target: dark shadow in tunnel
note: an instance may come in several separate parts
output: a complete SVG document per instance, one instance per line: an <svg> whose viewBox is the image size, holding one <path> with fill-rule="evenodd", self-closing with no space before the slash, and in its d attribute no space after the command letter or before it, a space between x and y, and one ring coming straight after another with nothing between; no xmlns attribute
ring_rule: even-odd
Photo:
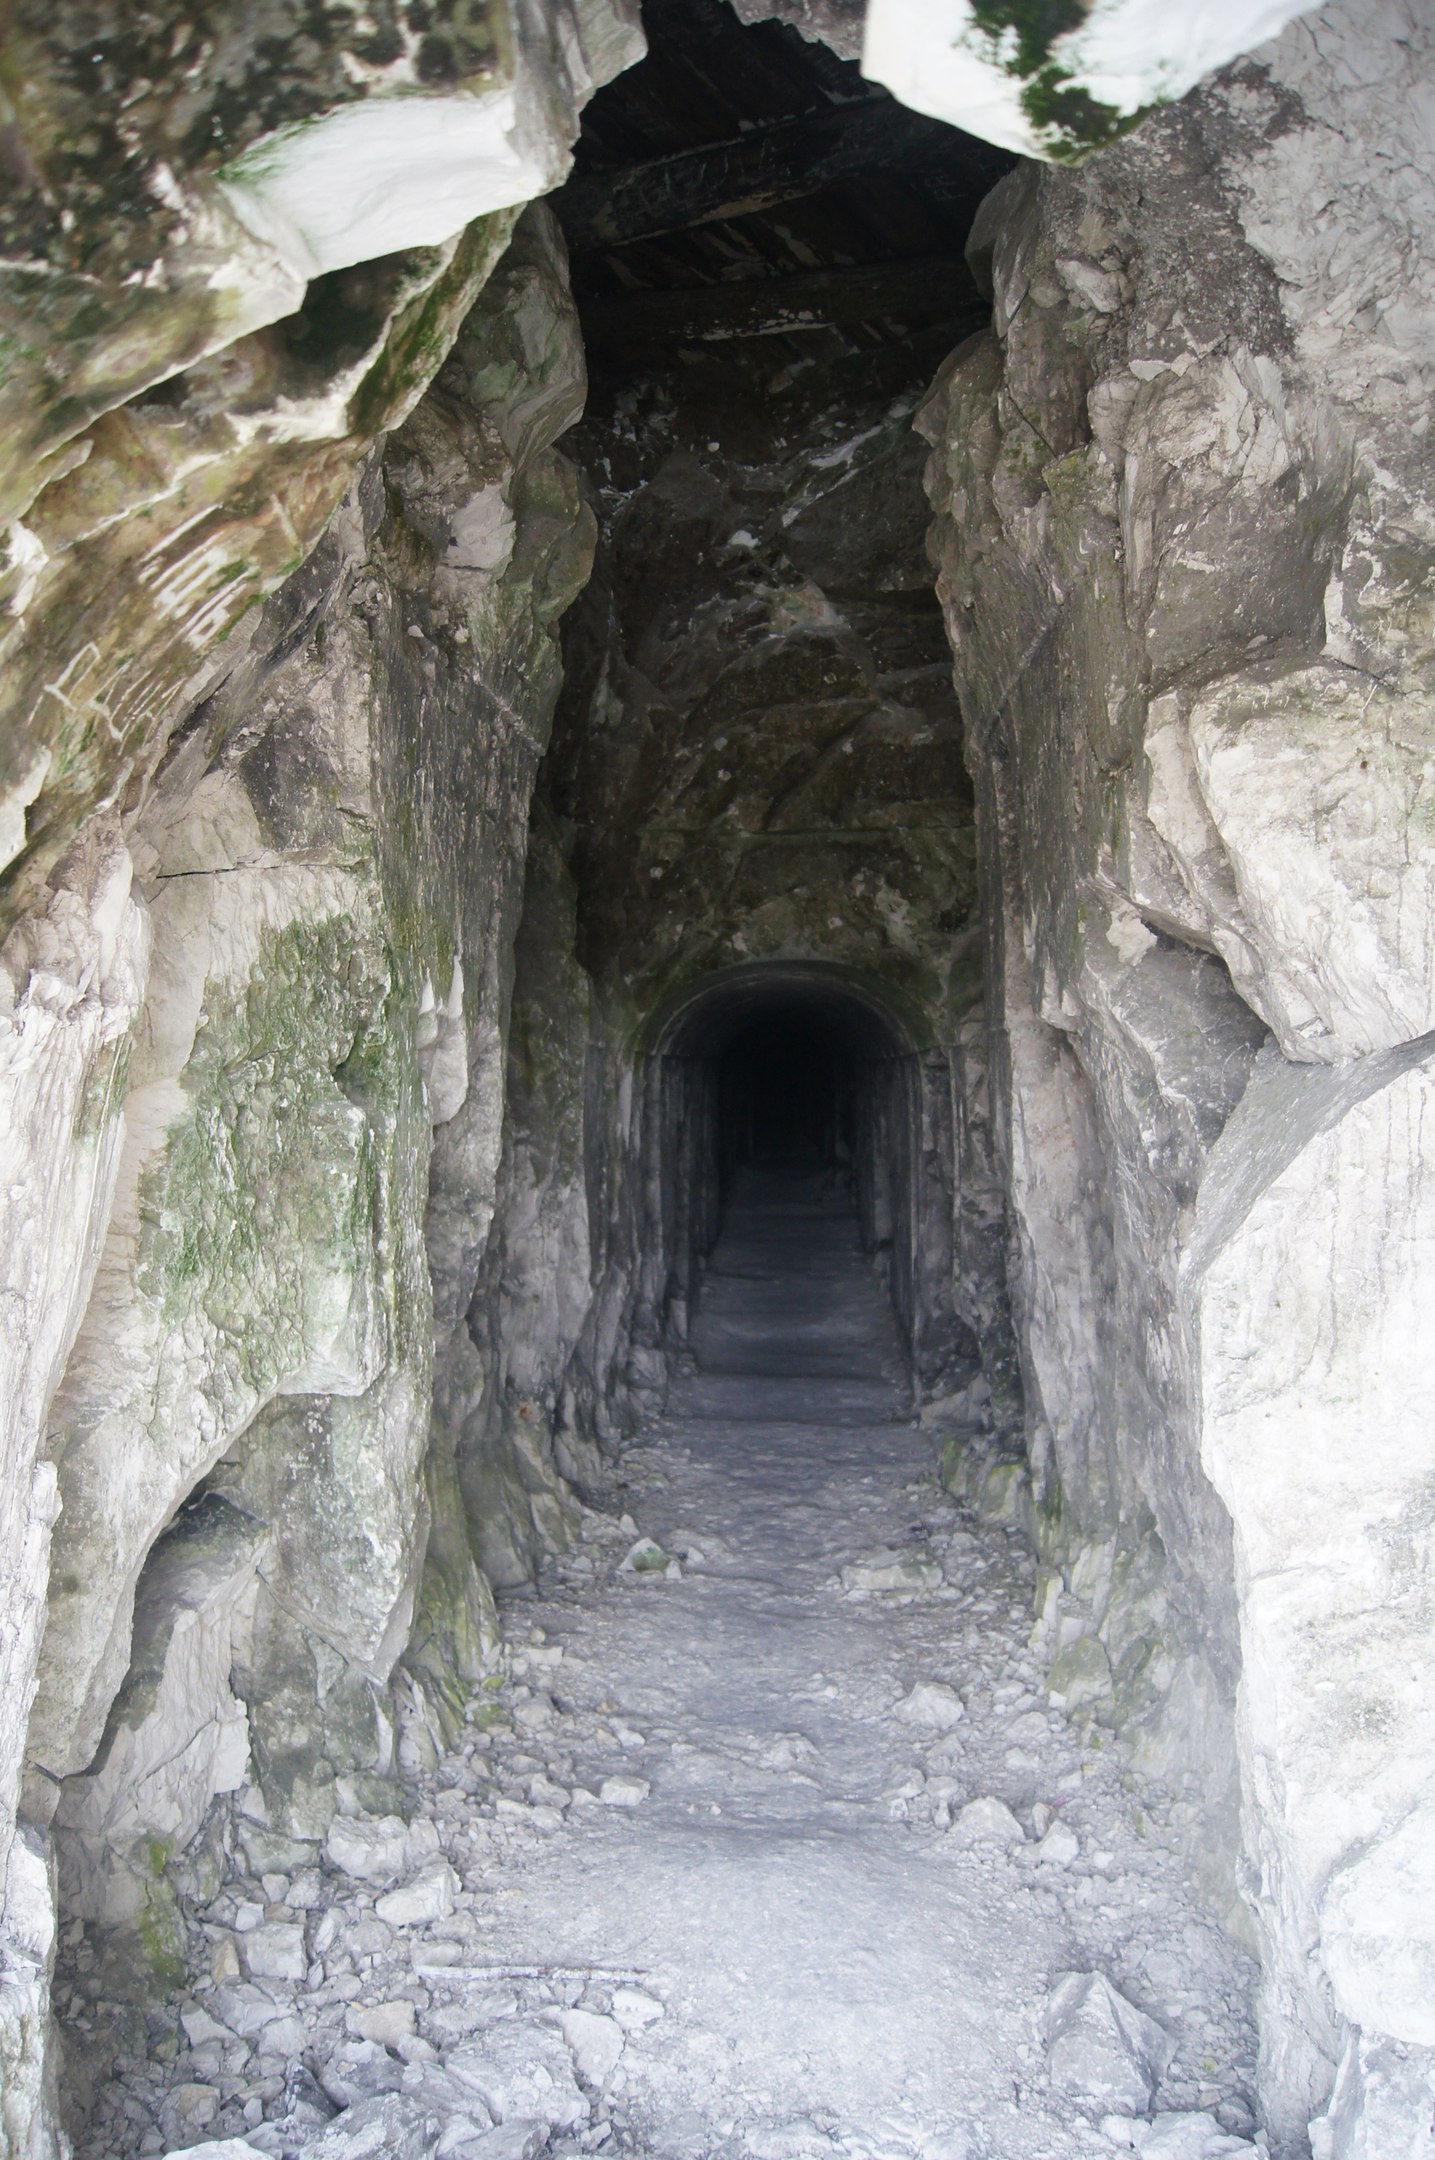
<svg viewBox="0 0 1435 2160"><path fill-rule="evenodd" d="M748 1165L810 1173L828 1172L835 1181L852 1166L855 1141L854 1068L848 1045L827 1014L798 1007L773 1009L743 1026L720 1053L718 1065L719 1156L722 1193L727 1196L736 1170Z"/></svg>
<svg viewBox="0 0 1435 2160"><path fill-rule="evenodd" d="M703 1271L726 1226L741 1212L747 1236L760 1210L774 1241L793 1241L814 1273L855 1243L888 1290L909 1356L916 1327L922 1072L917 1032L896 1008L864 986L817 964L769 963L727 971L696 986L658 1016L651 1031L645 1118L651 1308L669 1345L686 1344ZM789 1252L783 1278L794 1275Z"/></svg>

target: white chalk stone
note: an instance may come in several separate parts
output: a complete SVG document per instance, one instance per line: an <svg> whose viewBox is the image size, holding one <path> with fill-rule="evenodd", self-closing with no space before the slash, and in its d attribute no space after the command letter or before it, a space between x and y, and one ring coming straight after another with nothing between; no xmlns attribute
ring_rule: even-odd
<svg viewBox="0 0 1435 2160"><path fill-rule="evenodd" d="M929 1730L943 1732L953 1729L966 1715L965 1705L954 1689L942 1682L918 1682L898 1705L894 1714L906 1724Z"/></svg>
<svg viewBox="0 0 1435 2160"><path fill-rule="evenodd" d="M560 2023L564 2038L570 2048L579 2076L589 2085L601 2089L606 2085L623 2052L624 2036L622 2028L613 2018L579 2009L564 2011Z"/></svg>
<svg viewBox="0 0 1435 2160"><path fill-rule="evenodd" d="M408 1829L400 1817L336 1817L329 1828L324 1849L332 1864L355 1879L374 1885L391 1885L409 1863Z"/></svg>
<svg viewBox="0 0 1435 2160"><path fill-rule="evenodd" d="M455 1872L446 1860L439 1859L428 1863L406 1882L379 1897L374 1905L377 1916L391 1926L411 1926L448 1918L454 1911L459 1882Z"/></svg>
<svg viewBox="0 0 1435 2160"><path fill-rule="evenodd" d="M967 1844L992 1843L1005 1846L1025 1843L1025 1836L1020 1823L1010 1809L994 1796L982 1796L972 1800L953 1817L949 1834L957 1842Z"/></svg>
<svg viewBox="0 0 1435 2160"><path fill-rule="evenodd" d="M1080 1841L1075 1832L1064 1822L1056 1821L1048 1828L1035 1849L1039 1861L1065 1868L1078 1858L1080 1851Z"/></svg>
<svg viewBox="0 0 1435 2160"><path fill-rule="evenodd" d="M303 2147L303 2160L429 2160L439 2133L440 2117L423 2102L404 2093L389 2092L349 2105Z"/></svg>
<svg viewBox="0 0 1435 2160"><path fill-rule="evenodd" d="M940 1564L916 1552L883 1547L877 1549L842 1567L839 1573L844 1591L871 1592L918 1592L939 1587L944 1579Z"/></svg>
<svg viewBox="0 0 1435 2160"><path fill-rule="evenodd" d="M479 2097L496 2124L543 2122L550 2132L573 2129L589 2121L590 2105L575 2081L572 2055L560 2033L552 2027L510 2017L488 2028L480 2037L445 2051L443 2069Z"/></svg>
<svg viewBox="0 0 1435 2160"><path fill-rule="evenodd" d="M627 1773L619 1773L603 1779L598 1795L604 1805L622 1808L636 1808L648 1797L651 1789L649 1781Z"/></svg>
<svg viewBox="0 0 1435 2160"><path fill-rule="evenodd" d="M666 2014L664 2005L646 1992L625 1984L614 1989L612 1996L612 2015L626 2034L640 2031L663 2018Z"/></svg>
<svg viewBox="0 0 1435 2160"><path fill-rule="evenodd" d="M1135 2148L1145 2160L1241 2160L1241 2156L1254 2154L1256 2149L1251 2143L1228 2132L1209 2114L1198 2112L1164 2112L1157 2114L1149 2125L1141 2124Z"/></svg>
<svg viewBox="0 0 1435 2160"><path fill-rule="evenodd" d="M416 2026L415 2006L410 2000L394 2000L373 2005L353 2004L347 2009L346 2022L348 2030L360 2039L371 2041L386 2048L397 2048L401 2043L414 2037Z"/></svg>
<svg viewBox="0 0 1435 2160"><path fill-rule="evenodd" d="M1048 2073L1055 2088L1076 2100L1112 2112L1134 2114L1145 2111L1175 2047L1163 2028L1120 1995L1100 1973L1070 1972L1059 1977L1049 1999L1045 2021Z"/></svg>
<svg viewBox="0 0 1435 2160"><path fill-rule="evenodd" d="M243 1941L243 1958L249 1972L255 1979L302 1981L307 1971L303 1925L267 1922L247 1933Z"/></svg>
<svg viewBox="0 0 1435 2160"><path fill-rule="evenodd" d="M550 2129L546 2121L517 2119L493 2127L464 2142L459 2150L460 2160L536 2160L548 2142Z"/></svg>
<svg viewBox="0 0 1435 2160"><path fill-rule="evenodd" d="M173 2149L163 2156L163 2160L273 2160L267 2149L252 2144L241 2138L227 2138Z"/></svg>

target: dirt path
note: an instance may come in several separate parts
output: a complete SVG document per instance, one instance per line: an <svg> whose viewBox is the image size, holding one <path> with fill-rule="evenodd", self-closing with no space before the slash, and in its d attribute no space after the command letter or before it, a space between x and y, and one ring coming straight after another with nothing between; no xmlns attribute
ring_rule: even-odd
<svg viewBox="0 0 1435 2160"><path fill-rule="evenodd" d="M1249 1970L1186 1887L1152 1800L1123 1790L1121 1757L1048 1704L1028 1648L1033 1563L1016 1538L965 1521L931 1476L929 1441L906 1414L890 1311L856 1250L850 1224L814 1200L750 1190L709 1270L695 1335L696 1360L662 1423L629 1452L611 1514L587 1514L583 1543L506 1610L514 1673L454 1754L414 1787L412 1822L339 1824L317 1877L230 1883L203 1917L218 1973L232 1939L240 1972L191 1995L177 2061L129 2060L97 2123L94 2152L158 2151L229 2131L268 2153L533 2160L540 2150L768 2160L1085 2160L1136 2143L1161 2160L1250 2152L1221 2131L1250 2131ZM1045 2025L1054 1979L1097 1972L1163 2028L1174 2051L1151 2105L1203 2115L1155 2134L1084 2026L1052 2084ZM298 1927L303 1939L288 1980L271 1968Z"/></svg>
<svg viewBox="0 0 1435 2160"><path fill-rule="evenodd" d="M1045 1698L1029 1651L1032 1563L1016 1538L965 1523L932 1478L929 1441L905 1416L890 1314L841 1219L759 1199L737 1215L713 1260L695 1329L698 1369L675 1389L668 1419L626 1458L628 1528L557 1568L543 1598L509 1608L517 1640L527 1613L543 1639L516 1663L545 1723L536 1739L496 1740L490 1757L517 1793L526 1774L598 1792L615 1772L650 1788L635 1808L570 1809L511 1866L487 1938L496 1957L638 1970L667 2013L628 2040L605 2093L616 2134L646 2152L701 2155L720 2143L767 2160L808 2153L1052 2156L1113 2150L1046 2081L1042 2023L1054 1973L1097 1969L1179 2041L1156 2105L1220 2108L1229 2128L1249 2130L1248 1971L1189 1892L1150 1810L1123 1793L1117 1757L1082 1740ZM653 1537L682 1572L614 1571L632 1532Z"/></svg>

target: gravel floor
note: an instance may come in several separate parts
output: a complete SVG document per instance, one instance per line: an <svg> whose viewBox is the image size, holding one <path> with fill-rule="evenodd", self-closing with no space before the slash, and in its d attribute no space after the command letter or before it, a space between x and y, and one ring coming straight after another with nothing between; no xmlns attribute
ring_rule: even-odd
<svg viewBox="0 0 1435 2160"><path fill-rule="evenodd" d="M70 2044L99 2076L85 2159L169 2151L228 2136L268 2154L476 2156L500 2160L595 2151L780 2160L1076 2160L1131 2147L1186 2160L1251 2150L1251 1968L1185 1882L1168 1800L1135 1785L1118 1745L1049 1704L1029 1648L1033 1563L1016 1536L965 1518L932 1478L930 1441L906 1415L893 1322L845 1219L815 1192L752 1181L712 1261L686 1371L663 1420L627 1453L609 1512L586 1514L582 1542L505 1610L513 1677L477 1704L460 1748L406 1792L404 1817L341 1820L325 1849L255 1873L240 1836L225 1885L191 1920L195 1980L144 2018L105 2005L104 1959L71 1929L62 1981ZM1103 1975L1129 2007L1156 2127L1087 2012L1066 2049L1049 2050L1052 1987L1068 1972Z"/></svg>

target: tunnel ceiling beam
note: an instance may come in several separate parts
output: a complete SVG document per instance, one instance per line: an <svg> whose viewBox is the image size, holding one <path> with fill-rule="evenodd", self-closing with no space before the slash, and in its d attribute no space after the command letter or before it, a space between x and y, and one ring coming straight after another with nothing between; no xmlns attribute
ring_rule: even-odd
<svg viewBox="0 0 1435 2160"><path fill-rule="evenodd" d="M887 97L874 97L750 129L729 139L573 182L564 195L564 221L573 246L617 246L700 225L767 211L812 194L832 182L868 172L923 168L941 153L951 134L940 123L909 114Z"/></svg>
<svg viewBox="0 0 1435 2160"><path fill-rule="evenodd" d="M728 284L631 293L590 307L585 320L591 339L606 345L662 339L689 339L713 342L868 323L915 328L940 323L952 325L956 338L987 323L990 312L961 257L941 257L860 268L823 270L789 277L761 278Z"/></svg>

